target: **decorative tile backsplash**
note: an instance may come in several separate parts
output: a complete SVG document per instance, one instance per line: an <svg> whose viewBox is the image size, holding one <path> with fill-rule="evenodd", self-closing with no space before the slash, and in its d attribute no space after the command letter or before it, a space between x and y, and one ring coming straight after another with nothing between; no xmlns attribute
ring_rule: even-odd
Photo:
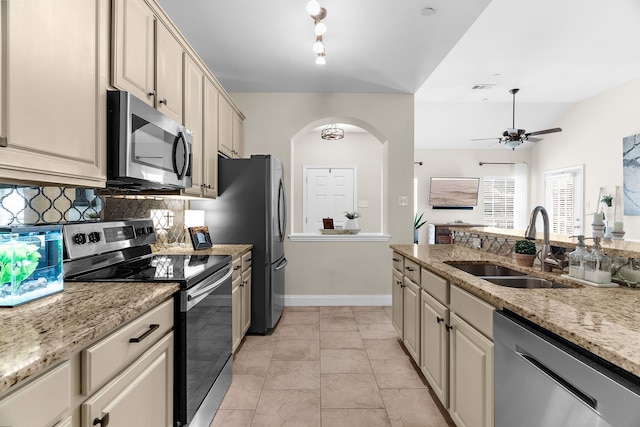
<svg viewBox="0 0 640 427"><path fill-rule="evenodd" d="M0 187L0 225L29 225L103 220L105 221L140 218L152 218L158 238L156 246L161 247L182 244L189 241L184 225L185 199L132 195L124 195L109 190L62 187L27 187L6 185Z"/></svg>

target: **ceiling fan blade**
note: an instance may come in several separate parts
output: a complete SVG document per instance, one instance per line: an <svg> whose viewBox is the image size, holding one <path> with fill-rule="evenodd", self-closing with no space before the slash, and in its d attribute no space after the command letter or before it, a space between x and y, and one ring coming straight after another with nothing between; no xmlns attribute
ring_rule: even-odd
<svg viewBox="0 0 640 427"><path fill-rule="evenodd" d="M547 134L559 132L563 131L562 130L561 128L554 128L545 130L530 132L525 134L525 136L529 137L530 136Z"/></svg>
<svg viewBox="0 0 640 427"><path fill-rule="evenodd" d="M531 142L538 142L542 140L542 138L531 137L527 137L526 140L526 141Z"/></svg>
<svg viewBox="0 0 640 427"><path fill-rule="evenodd" d="M503 139L499 137L496 137L492 138L485 138L475 139L471 139L471 141L477 141L494 140L499 140Z"/></svg>

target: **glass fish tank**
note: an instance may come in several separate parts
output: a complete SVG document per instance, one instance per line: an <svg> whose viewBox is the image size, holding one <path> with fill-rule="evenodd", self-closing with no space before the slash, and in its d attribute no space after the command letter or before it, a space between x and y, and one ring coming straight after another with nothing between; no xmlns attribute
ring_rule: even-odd
<svg viewBox="0 0 640 427"><path fill-rule="evenodd" d="M63 252L62 225L33 226L0 226L0 307L12 307L59 292L63 291L64 287L63 272Z"/></svg>

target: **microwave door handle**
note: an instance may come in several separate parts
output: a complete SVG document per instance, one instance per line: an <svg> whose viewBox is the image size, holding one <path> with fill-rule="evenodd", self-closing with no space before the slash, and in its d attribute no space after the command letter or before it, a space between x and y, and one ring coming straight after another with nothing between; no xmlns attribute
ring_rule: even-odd
<svg viewBox="0 0 640 427"><path fill-rule="evenodd" d="M172 159L174 172L178 175L178 179L182 180L187 172L189 164L188 160L190 155L188 151L188 145L184 136L182 132L179 132L174 142L172 153ZM184 150L184 161L183 166L181 171L178 171L177 161L176 160L177 146L179 142L182 142Z"/></svg>

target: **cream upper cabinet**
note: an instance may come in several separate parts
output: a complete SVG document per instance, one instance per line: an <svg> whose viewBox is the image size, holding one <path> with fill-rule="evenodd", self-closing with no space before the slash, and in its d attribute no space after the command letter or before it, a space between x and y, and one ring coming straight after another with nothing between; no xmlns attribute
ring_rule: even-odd
<svg viewBox="0 0 640 427"><path fill-rule="evenodd" d="M243 120L238 113L234 110L233 117L233 124L232 135L233 145L234 157L243 157L244 133Z"/></svg>
<svg viewBox="0 0 640 427"><path fill-rule="evenodd" d="M219 99L219 108L218 112L219 122L219 131L218 150L224 155L230 158L234 157L233 140L233 110L231 106L224 97L220 96Z"/></svg>
<svg viewBox="0 0 640 427"><path fill-rule="evenodd" d="M112 63L112 82L114 86L127 91L155 108L155 30L156 20L153 12L144 0L115 0L113 4L113 11L114 41Z"/></svg>
<svg viewBox="0 0 640 427"><path fill-rule="evenodd" d="M185 54L184 59L184 124L192 133L192 164L191 168L192 176L192 186L184 190L185 195L200 196L202 191L203 181L203 134L204 126L203 122L204 114L203 115L204 77L203 72L193 59Z"/></svg>
<svg viewBox="0 0 640 427"><path fill-rule="evenodd" d="M219 148L218 144L219 128L219 92L217 88L210 79L205 78L204 85L204 125L203 152L202 156L203 164L203 187L202 196L210 198L215 198L218 194L218 152Z"/></svg>
<svg viewBox="0 0 640 427"><path fill-rule="evenodd" d="M112 83L115 87L129 92L178 122L182 124L183 60L184 48L162 21L157 19L152 9L142 0L115 0L114 5L114 39L112 55L113 69Z"/></svg>
<svg viewBox="0 0 640 427"><path fill-rule="evenodd" d="M106 179L106 97L108 69L110 1L106 0L64 0L2 1L1 52L0 102L2 106L0 122L0 181L5 182L26 182L72 186L104 186Z"/></svg>
<svg viewBox="0 0 640 427"><path fill-rule="evenodd" d="M182 108L183 98L182 94L183 86L183 60L184 50L178 41L161 22L157 22L156 29L156 107L159 111L174 119L179 123L182 123Z"/></svg>

